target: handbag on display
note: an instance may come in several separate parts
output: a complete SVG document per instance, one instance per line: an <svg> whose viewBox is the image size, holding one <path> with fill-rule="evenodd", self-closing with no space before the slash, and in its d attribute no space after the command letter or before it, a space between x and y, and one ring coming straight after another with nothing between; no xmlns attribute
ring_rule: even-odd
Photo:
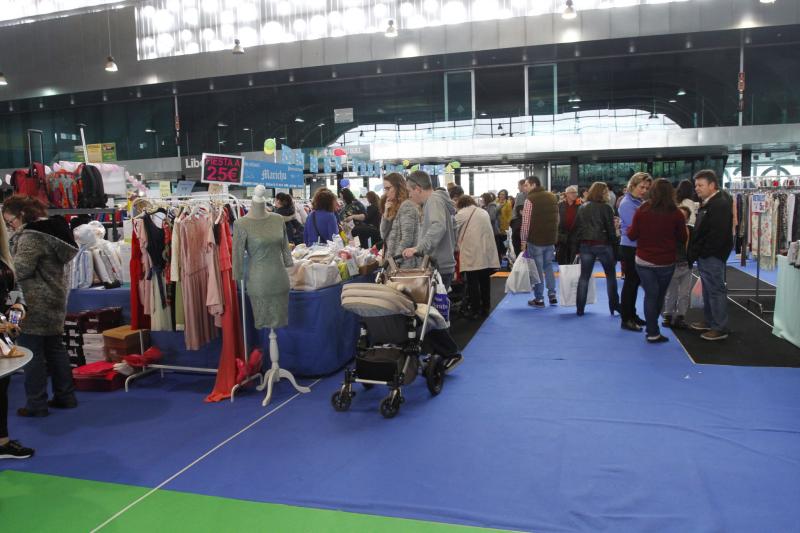
<svg viewBox="0 0 800 533"><path fill-rule="evenodd" d="M102 175L97 167L89 164L83 164L78 167L75 173L78 177L78 187L79 193L78 206L82 208L101 208L106 207L108 197L105 193Z"/></svg>
<svg viewBox="0 0 800 533"><path fill-rule="evenodd" d="M36 198L42 201L45 205L49 205L47 181L46 182L45 168L42 163L34 162L29 169L25 169L15 170L11 176L10 182L15 194L29 196Z"/></svg>

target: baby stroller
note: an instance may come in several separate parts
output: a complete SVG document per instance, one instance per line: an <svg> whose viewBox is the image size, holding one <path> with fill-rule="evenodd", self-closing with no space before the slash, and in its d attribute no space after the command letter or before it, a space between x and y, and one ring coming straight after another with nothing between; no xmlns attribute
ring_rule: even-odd
<svg viewBox="0 0 800 533"><path fill-rule="evenodd" d="M374 284L354 283L343 286L341 299L343 307L361 317L361 328L354 368L346 369L342 386L330 399L335 411L347 411L355 394L352 383L362 383L366 389L378 384L388 386L390 391L380 404L380 412L386 418L394 418L404 400L401 387L412 383L419 373L423 373L430 393L435 396L442 391L445 370L442 356L433 354L421 361L422 345L426 332L431 329L442 329L447 327L445 320L432 304L436 288L436 269L432 267L430 258L426 256L420 269L399 269L395 261L399 256L387 260L388 266L378 273Z"/></svg>

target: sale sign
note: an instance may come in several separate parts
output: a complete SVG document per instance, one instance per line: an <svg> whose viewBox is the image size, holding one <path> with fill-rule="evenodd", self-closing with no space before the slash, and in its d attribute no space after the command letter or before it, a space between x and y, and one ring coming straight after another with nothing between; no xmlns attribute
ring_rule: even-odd
<svg viewBox="0 0 800 533"><path fill-rule="evenodd" d="M244 158L239 156L202 153L202 166L201 183L214 183L239 185L242 183L243 175L242 171Z"/></svg>

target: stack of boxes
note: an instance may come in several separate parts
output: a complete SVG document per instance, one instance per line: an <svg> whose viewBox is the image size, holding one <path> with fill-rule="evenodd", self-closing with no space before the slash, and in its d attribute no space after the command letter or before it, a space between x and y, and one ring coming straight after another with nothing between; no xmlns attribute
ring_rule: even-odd
<svg viewBox="0 0 800 533"><path fill-rule="evenodd" d="M88 363L106 360L104 349L103 332L109 329L119 326L122 322L122 307L111 307L77 313L68 314L65 321L64 330L64 340L66 348L73 366L82 366Z"/></svg>

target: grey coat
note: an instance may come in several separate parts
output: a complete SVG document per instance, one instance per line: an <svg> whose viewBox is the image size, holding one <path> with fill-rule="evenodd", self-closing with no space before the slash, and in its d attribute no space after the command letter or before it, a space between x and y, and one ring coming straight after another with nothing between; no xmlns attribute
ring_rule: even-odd
<svg viewBox="0 0 800 533"><path fill-rule="evenodd" d="M30 223L24 226L11 242L11 248L17 279L25 298L27 306L26 315L20 325L23 332L27 334L45 336L62 335L66 310L68 290L66 275L66 266L77 253L78 249L74 242L70 229L62 218L54 218Z"/></svg>
<svg viewBox="0 0 800 533"><path fill-rule="evenodd" d="M455 262L454 251L456 242L455 227L455 207L445 191L435 190L426 202L423 208L423 219L416 250L424 255L429 255L435 260L440 274L451 274L455 272Z"/></svg>
<svg viewBox="0 0 800 533"><path fill-rule="evenodd" d="M389 219L384 216L381 220L381 235L386 244L386 257L393 257L402 254L403 250L415 246L418 239L421 218L419 209L413 201L405 200L401 205L394 219ZM406 268L416 268L420 262L418 258L402 259L400 264Z"/></svg>

